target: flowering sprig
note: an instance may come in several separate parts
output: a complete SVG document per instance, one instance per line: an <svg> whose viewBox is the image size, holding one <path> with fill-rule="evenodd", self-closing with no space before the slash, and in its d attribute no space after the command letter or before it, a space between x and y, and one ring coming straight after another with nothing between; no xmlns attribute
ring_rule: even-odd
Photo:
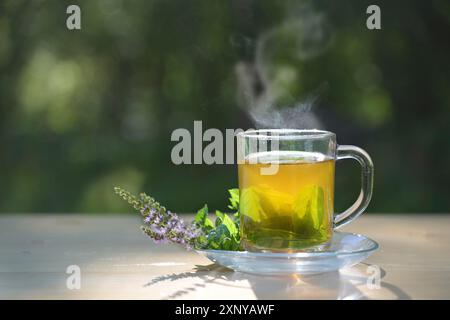
<svg viewBox="0 0 450 320"><path fill-rule="evenodd" d="M185 222L176 215L162 206L153 198L142 192L138 198L132 195L127 191L121 188L117 187L114 190L118 195L132 205L134 209L138 210L143 217L144 224L141 228L143 232L152 238L155 243L174 243L184 245L187 249L191 249L195 244L197 237L200 235L201 231L195 224L186 225Z"/></svg>
<svg viewBox="0 0 450 320"><path fill-rule="evenodd" d="M229 208L237 211L232 218L220 211L216 211L216 219L214 223L208 218L208 208L206 205L198 211L193 222L188 225L176 214L168 210L153 198L143 193L136 197L124 189L117 187L114 189L116 193L142 215L144 224L141 228L145 234L152 238L155 243L173 243L182 245L188 250L193 248L200 249L233 250L240 250L239 237L239 213L238 208L239 200L238 189L229 190L231 196Z"/></svg>

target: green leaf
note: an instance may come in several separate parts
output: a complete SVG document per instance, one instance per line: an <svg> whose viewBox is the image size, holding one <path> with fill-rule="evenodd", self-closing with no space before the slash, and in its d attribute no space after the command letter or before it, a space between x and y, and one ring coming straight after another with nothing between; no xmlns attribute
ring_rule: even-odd
<svg viewBox="0 0 450 320"><path fill-rule="evenodd" d="M303 219L308 218L312 220L314 228L317 229L319 228L324 216L324 193L322 188L318 186L313 185L301 189L294 203L294 209L296 213L297 218Z"/></svg>
<svg viewBox="0 0 450 320"><path fill-rule="evenodd" d="M245 216L251 218L255 222L260 222L263 216L265 215L261 203L259 196L255 188L250 187L243 190L241 197L242 203L240 203L240 208L242 208L241 214L244 214L245 211Z"/></svg>
<svg viewBox="0 0 450 320"><path fill-rule="evenodd" d="M235 222L231 219L229 215L225 214L220 211L216 211L216 215L215 228L209 231L206 237L207 239L206 244L204 247L209 249L226 250L239 250L240 246L239 229Z"/></svg>
<svg viewBox="0 0 450 320"><path fill-rule="evenodd" d="M197 213L195 217L195 223L200 227L207 230L215 227L214 226L213 222L208 218L208 208L206 204L202 207L202 208L197 211Z"/></svg>
<svg viewBox="0 0 450 320"><path fill-rule="evenodd" d="M229 209L235 210L239 210L239 189L237 188L233 188L235 189L229 189L228 191L230 195L229 201L230 203L228 206Z"/></svg>
<svg viewBox="0 0 450 320"><path fill-rule="evenodd" d="M221 223L222 225L222 221L225 214L218 210L215 211L216 216L215 225L216 227L220 225Z"/></svg>
<svg viewBox="0 0 450 320"><path fill-rule="evenodd" d="M197 213L195 217L195 222L196 222L201 225L203 225L205 220L207 217L208 212L208 208L206 204L205 203L204 207L203 207L197 211Z"/></svg>
<svg viewBox="0 0 450 320"><path fill-rule="evenodd" d="M231 236L236 237L238 233L238 229L234 222L228 215L225 215L223 216L222 225L225 225L229 232Z"/></svg>

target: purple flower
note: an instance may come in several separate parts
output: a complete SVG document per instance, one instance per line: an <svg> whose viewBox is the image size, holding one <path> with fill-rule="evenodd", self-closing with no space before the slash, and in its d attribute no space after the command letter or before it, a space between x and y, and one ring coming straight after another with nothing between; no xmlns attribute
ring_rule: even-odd
<svg viewBox="0 0 450 320"><path fill-rule="evenodd" d="M179 218L177 214L171 212L164 209L156 210L146 206L141 211L145 217L144 222L148 227L145 232L155 241L153 242L160 244L169 242L179 244L184 246L188 249L192 248L196 238L200 235L201 230L197 228L192 224L187 226L183 220Z"/></svg>
<svg viewBox="0 0 450 320"><path fill-rule="evenodd" d="M148 216L144 218L144 223L149 224L151 220L151 217Z"/></svg>
<svg viewBox="0 0 450 320"><path fill-rule="evenodd" d="M162 222L162 218L160 216L156 216L153 221L153 224L160 224Z"/></svg>
<svg viewBox="0 0 450 320"><path fill-rule="evenodd" d="M165 227L161 227L154 225L153 226L152 224L151 229L155 234L161 235L159 236L164 236L166 234L167 230Z"/></svg>

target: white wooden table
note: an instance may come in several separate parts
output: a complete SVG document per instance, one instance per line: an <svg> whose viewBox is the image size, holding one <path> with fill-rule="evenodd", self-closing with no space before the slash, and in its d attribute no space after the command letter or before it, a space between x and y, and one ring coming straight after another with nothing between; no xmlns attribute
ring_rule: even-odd
<svg viewBox="0 0 450 320"><path fill-rule="evenodd" d="M33 214L23 215L0 215L0 299L219 299L427 299L431 298L450 299L450 215L424 214L419 215L365 214L344 230L365 234L379 242L382 248L362 264L333 273L304 277L263 277L238 273L213 265L205 258L175 246L155 246L139 229L140 217L130 215L52 215ZM81 289L68 290L66 283L69 276L66 272L69 265L79 266L81 273ZM381 285L378 289L375 282L371 277L380 267Z"/></svg>

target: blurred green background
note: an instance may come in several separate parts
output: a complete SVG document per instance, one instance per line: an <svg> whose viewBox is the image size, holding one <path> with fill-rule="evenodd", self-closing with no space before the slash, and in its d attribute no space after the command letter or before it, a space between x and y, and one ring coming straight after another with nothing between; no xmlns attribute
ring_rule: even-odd
<svg viewBox="0 0 450 320"><path fill-rule="evenodd" d="M220 0L198 1L90 0L86 1L0 0L0 212L79 212L92 213L131 212L111 191L117 185L151 194L175 212L192 212L207 202L211 208L226 209L226 189L237 186L237 174L235 165L174 165L171 161L171 132L178 128L193 129L193 120L203 120L203 128L249 128L255 125L247 110L258 107L257 97L266 97L276 111L309 100L311 122L299 118L298 127L314 125L337 133L339 143L360 145L371 154L375 164L374 196L368 212L450 212L450 3L445 0L423 1L376 1L381 9L382 30L368 30L366 9L370 1L294 1ZM356 199L359 188L359 169L354 162L337 164L336 210L343 210ZM77 3L81 8L81 30L69 31L66 27L66 7Z"/></svg>

